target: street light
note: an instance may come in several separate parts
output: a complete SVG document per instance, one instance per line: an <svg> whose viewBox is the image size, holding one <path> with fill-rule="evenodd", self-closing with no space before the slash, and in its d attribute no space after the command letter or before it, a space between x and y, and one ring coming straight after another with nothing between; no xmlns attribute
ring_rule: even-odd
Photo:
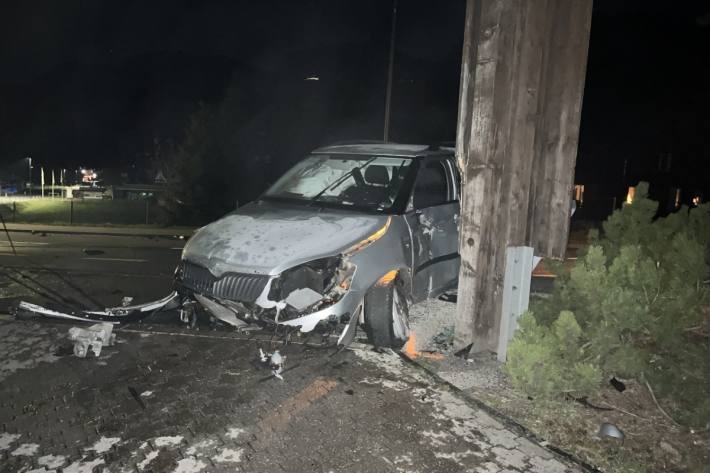
<svg viewBox="0 0 710 473"><path fill-rule="evenodd" d="M29 155L27 158L28 162L28 188L30 189L30 193L31 195L32 181L32 159Z"/></svg>

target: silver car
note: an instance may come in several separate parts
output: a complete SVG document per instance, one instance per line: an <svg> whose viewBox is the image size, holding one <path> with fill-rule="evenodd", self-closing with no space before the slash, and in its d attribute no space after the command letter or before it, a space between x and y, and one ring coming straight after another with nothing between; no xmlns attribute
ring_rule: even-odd
<svg viewBox="0 0 710 473"><path fill-rule="evenodd" d="M317 331L336 336L339 344L346 345L352 340L358 325L363 326L371 341L378 346L400 347L409 338L408 306L426 298L435 297L456 286L460 261L458 252L459 180L452 149L418 145L358 143L329 146L314 151L285 174L257 200L198 230L185 247L175 277L183 307L202 307L222 322L239 327L250 324L310 332Z"/></svg>

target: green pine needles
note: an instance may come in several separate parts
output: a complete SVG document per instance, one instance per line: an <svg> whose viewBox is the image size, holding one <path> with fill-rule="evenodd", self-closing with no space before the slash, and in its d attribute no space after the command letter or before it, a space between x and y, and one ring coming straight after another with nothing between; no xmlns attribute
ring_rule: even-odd
<svg viewBox="0 0 710 473"><path fill-rule="evenodd" d="M704 204L690 210L683 208L667 217L655 218L658 204L648 198L648 185L640 182L634 201L613 213L603 225L603 236L590 234L590 246L583 251L570 273L559 272L552 297L532 303L530 312L521 317L519 329L509 348L506 370L515 386L532 396L553 397L568 393L575 395L593 394L610 377L634 378L651 384L656 394L670 403L677 419L691 425L703 425L710 420L710 332L710 205Z"/></svg>

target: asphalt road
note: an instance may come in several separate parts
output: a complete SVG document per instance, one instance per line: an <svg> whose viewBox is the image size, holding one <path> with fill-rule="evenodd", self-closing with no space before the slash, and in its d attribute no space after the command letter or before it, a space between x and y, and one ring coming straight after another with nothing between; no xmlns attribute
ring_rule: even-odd
<svg viewBox="0 0 710 473"><path fill-rule="evenodd" d="M284 382L272 377L269 370L258 361L258 349L274 350L271 335L253 334L249 338L227 329L210 330L206 325L190 331L169 314L117 328L118 344L104 349L99 358L74 358L66 331L73 324L43 319L16 320L0 315L0 472L49 472L76 473L153 471L186 473L231 471L278 472L358 472L365 471L418 472L580 472L579 468L560 459L509 425L468 404L459 394L391 353L379 354L364 344L339 353L303 345L311 339L297 339L281 349L287 360ZM62 310L90 309L119 305L123 296L131 296L137 304L167 295L184 241L175 238L13 233L16 255L6 240L0 244L0 314L23 299Z"/></svg>
<svg viewBox="0 0 710 473"><path fill-rule="evenodd" d="M52 305L59 309L98 309L119 304L124 296L133 297L135 304L156 299L170 293L173 272L179 260L184 241L177 238L108 236L68 234L12 233L14 252L5 235L0 235L0 311L5 311L22 298L35 303Z"/></svg>
<svg viewBox="0 0 710 473"><path fill-rule="evenodd" d="M140 303L158 299L170 293L173 273L185 241L175 237L137 237L98 235L24 233L12 232L15 253L4 235L0 234L0 312L8 310L21 299L40 304L47 304L59 310L99 309L119 305L124 296L133 297L133 303ZM549 292L552 287L552 278L533 278L531 289L534 292Z"/></svg>
<svg viewBox="0 0 710 473"><path fill-rule="evenodd" d="M189 331L176 324L139 324L117 328L117 344L103 349L99 357L76 358L65 335L70 324L43 320L0 320L0 473L120 473L282 472L503 473L581 473L580 469L536 444L519 431L468 402L454 390L392 352L376 353L366 344L343 351L305 346L300 339L285 346L227 331ZM269 351L278 348L286 358L283 380L276 379L258 358L259 348Z"/></svg>

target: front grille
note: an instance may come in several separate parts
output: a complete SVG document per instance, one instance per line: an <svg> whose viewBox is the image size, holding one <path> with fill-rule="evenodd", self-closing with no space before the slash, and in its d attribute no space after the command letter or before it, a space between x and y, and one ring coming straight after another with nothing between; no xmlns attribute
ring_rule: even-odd
<svg viewBox="0 0 710 473"><path fill-rule="evenodd" d="M205 268L189 262L184 261L182 271L182 284L193 291L220 299L225 299L243 302L254 302L264 289L268 281L268 276L236 273L229 273L224 275L220 278L215 277Z"/></svg>

